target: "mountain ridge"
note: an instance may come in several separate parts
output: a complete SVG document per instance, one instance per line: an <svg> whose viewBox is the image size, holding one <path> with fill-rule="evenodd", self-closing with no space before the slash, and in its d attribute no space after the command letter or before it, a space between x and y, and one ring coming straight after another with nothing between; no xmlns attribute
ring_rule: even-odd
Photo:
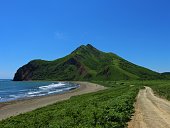
<svg viewBox="0 0 170 128"><path fill-rule="evenodd" d="M18 69L15 75L13 81L36 80L87 80L130 80L143 79L141 80L150 79L162 79L165 77L161 74L156 72L138 65L132 63L124 59L113 53L109 53L103 52L97 49L90 44L86 44L88 45L82 45L76 49L68 55L62 58L57 59L53 61L39 60L33 60L31 61L27 64Z"/></svg>

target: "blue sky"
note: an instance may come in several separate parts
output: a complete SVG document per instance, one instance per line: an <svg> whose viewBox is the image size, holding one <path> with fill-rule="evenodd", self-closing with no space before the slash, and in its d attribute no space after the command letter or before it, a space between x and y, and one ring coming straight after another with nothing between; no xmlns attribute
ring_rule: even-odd
<svg viewBox="0 0 170 128"><path fill-rule="evenodd" d="M68 54L80 45L90 43L100 50L108 52L113 52L134 63L151 69L159 72L170 71L170 15L170 0L47 0L0 0L0 53L1 57L0 62L0 78L12 78L17 69L28 62L33 59L42 59L51 60L62 57Z"/></svg>

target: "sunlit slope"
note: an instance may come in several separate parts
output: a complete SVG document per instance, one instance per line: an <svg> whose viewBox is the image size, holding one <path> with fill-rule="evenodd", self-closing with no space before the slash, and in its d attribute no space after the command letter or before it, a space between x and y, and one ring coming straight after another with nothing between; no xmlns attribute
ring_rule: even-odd
<svg viewBox="0 0 170 128"><path fill-rule="evenodd" d="M160 74L140 66L138 66L130 62L129 62L113 53L107 53L100 51L92 46L93 45L88 44L87 46L83 45L79 47L70 54L62 58L53 61L35 60L32 61L20 68L18 70L14 78L15 81L32 80L61 80L59 81L66 80L121 80L142 79L160 79L165 78Z"/></svg>

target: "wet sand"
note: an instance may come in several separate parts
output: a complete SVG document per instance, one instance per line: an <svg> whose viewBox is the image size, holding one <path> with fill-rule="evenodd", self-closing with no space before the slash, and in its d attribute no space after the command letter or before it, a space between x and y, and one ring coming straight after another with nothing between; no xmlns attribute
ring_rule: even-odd
<svg viewBox="0 0 170 128"><path fill-rule="evenodd" d="M4 103L0 103L0 120L5 119L9 117L18 115L22 113L28 112L45 106L48 105L61 101L69 99L73 96L81 95L84 94L94 92L101 90L106 89L106 87L99 85L87 82L73 82L79 84L80 86L79 88L72 90L62 94L57 94L48 96L38 97L30 98L32 99L18 100Z"/></svg>

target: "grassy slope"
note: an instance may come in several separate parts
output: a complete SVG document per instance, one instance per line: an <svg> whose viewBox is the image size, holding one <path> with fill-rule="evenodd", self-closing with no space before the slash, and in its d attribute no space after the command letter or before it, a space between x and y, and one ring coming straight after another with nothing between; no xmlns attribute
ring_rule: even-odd
<svg viewBox="0 0 170 128"><path fill-rule="evenodd" d="M160 74L162 75L162 76L168 79L170 79L170 72L165 72Z"/></svg>
<svg viewBox="0 0 170 128"><path fill-rule="evenodd" d="M55 60L56 61L48 61L38 60L32 61L23 67L19 69L17 74L15 75L19 78L24 77L21 79L17 79L20 80L30 80L28 79L35 80L99 80L97 81L104 80L123 80L144 79L160 79L164 77L159 74L150 70L136 65L131 63L112 53L105 53L100 51L93 47L94 46L88 45L86 46L82 45L69 55L63 58Z"/></svg>
<svg viewBox="0 0 170 128"><path fill-rule="evenodd" d="M134 101L139 89L136 85L136 87L131 87L128 85L119 84L119 85L114 82L101 82L99 83L110 87L112 87L106 90L93 93L87 94L75 97L73 97L69 100L58 103L38 109L28 113L19 115L19 116L9 118L0 122L0 127L7 128L19 128L21 127L28 128L73 128L71 127L78 128L92 128L96 127L101 128L111 128L109 127L118 128L122 128L126 126L133 112L133 105Z"/></svg>

